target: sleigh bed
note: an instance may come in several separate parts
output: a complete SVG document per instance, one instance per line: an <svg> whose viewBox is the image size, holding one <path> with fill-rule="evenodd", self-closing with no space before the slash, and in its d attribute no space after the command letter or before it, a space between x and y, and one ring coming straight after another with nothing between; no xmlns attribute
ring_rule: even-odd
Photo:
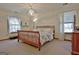
<svg viewBox="0 0 79 59"><path fill-rule="evenodd" d="M25 43L33 46L38 48L40 52L40 48L45 44L48 42L52 41L55 37L54 38L55 34L55 27L53 26L37 26L36 29L30 30L19 30L18 33L18 42L21 41Z"/></svg>

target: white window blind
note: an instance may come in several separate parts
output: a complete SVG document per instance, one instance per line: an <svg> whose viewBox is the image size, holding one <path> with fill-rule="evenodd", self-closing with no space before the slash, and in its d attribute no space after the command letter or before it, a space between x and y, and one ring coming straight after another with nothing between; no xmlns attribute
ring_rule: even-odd
<svg viewBox="0 0 79 59"><path fill-rule="evenodd" d="M21 29L20 23L20 20L16 17L9 17L8 22L9 20L9 30L10 34L12 32L18 32L16 31Z"/></svg>
<svg viewBox="0 0 79 59"><path fill-rule="evenodd" d="M72 12L65 12L64 15L64 32L73 32L74 30L74 12L70 11Z"/></svg>

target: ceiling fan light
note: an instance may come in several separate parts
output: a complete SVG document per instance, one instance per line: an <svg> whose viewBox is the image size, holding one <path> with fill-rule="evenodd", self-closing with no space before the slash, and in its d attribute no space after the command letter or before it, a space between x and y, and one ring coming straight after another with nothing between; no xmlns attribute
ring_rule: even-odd
<svg viewBox="0 0 79 59"><path fill-rule="evenodd" d="M33 15L34 12L31 8L29 11L30 15Z"/></svg>
<svg viewBox="0 0 79 59"><path fill-rule="evenodd" d="M37 18L36 18L32 21L35 22L37 21Z"/></svg>

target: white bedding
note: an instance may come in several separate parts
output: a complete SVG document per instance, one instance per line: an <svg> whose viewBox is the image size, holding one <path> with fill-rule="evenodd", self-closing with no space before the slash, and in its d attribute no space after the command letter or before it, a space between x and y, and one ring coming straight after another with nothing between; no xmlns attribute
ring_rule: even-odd
<svg viewBox="0 0 79 59"><path fill-rule="evenodd" d="M48 28L49 29L45 29L41 28L42 29L34 29L34 31L39 31L40 35L40 40L42 46L45 42L53 40L53 30L52 30Z"/></svg>
<svg viewBox="0 0 79 59"><path fill-rule="evenodd" d="M46 41L51 41L53 38L53 33L51 32L39 31L40 35L40 41L42 46Z"/></svg>

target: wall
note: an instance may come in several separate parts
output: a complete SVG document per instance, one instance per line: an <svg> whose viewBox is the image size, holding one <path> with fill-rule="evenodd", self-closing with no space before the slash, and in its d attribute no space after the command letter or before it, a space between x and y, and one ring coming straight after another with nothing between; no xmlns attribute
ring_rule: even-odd
<svg viewBox="0 0 79 59"><path fill-rule="evenodd" d="M55 33L56 33L56 35L55 34L56 38L60 38L60 40L64 40L62 39L64 35L62 36L62 34L60 33L60 14L63 14L63 12L70 11L73 10L77 12L77 16L76 16L76 25L78 25L79 26L79 9L77 7L67 7L67 8L63 8L55 11L50 11L50 12L48 12L46 14L38 14L38 19L35 25L38 26L38 25L54 25L55 26L55 31L56 31ZM28 22L28 25L29 27L22 27L22 30L32 29L33 28L33 22L32 19L31 20L29 16L26 15L23 15L18 13L10 12L10 11L0 10L0 41L1 39L6 39L6 38L9 38L11 36L15 35L15 34L10 34L8 33L8 26L7 26L8 24L7 24L7 18L8 16L16 16L19 17L21 20L23 25L25 22ZM67 36L68 37L68 36ZM62 37L62 38L61 38Z"/></svg>
<svg viewBox="0 0 79 59"><path fill-rule="evenodd" d="M59 15L53 12L53 13L50 12L46 14L43 14L39 17L37 23L36 21L36 26L37 26L41 25L40 26L44 25L42 26L47 25L51 25L55 26L55 30L56 36L58 36L59 30L59 17L58 19Z"/></svg>
<svg viewBox="0 0 79 59"><path fill-rule="evenodd" d="M71 34L64 34L64 32L62 33L60 33L60 15L61 15L63 20L64 20L62 15L63 15L64 12L71 11L76 11L77 12L76 19L76 25L78 25L79 27L79 11L78 6L76 7L72 7L74 6L70 7L62 8L60 9L55 11L49 12L45 14L41 14L39 17L37 22L36 25L54 25L55 27L56 34L55 37L61 39L59 40L64 40L66 38L70 40L71 40Z"/></svg>
<svg viewBox="0 0 79 59"><path fill-rule="evenodd" d="M11 36L14 36L18 34L14 33L16 34L9 34L8 30L8 26L7 22L8 20L8 16L15 16L20 18L22 22L23 24L23 22L27 22L28 18L27 16L16 13L4 10L0 10L0 40L7 39ZM24 28L23 26L22 29Z"/></svg>

